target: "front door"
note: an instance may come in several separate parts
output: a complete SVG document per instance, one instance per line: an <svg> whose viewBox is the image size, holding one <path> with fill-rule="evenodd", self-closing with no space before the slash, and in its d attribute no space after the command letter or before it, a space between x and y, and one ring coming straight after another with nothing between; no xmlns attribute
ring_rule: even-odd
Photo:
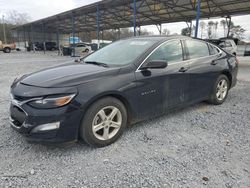
<svg viewBox="0 0 250 188"><path fill-rule="evenodd" d="M182 44L180 40L173 40L163 43L145 60L145 64L150 61L161 60L165 60L168 64L167 68L162 69L158 69L136 70L135 74L138 86L138 95L141 95L138 98L138 106L140 113L139 118L152 117L161 113L162 113L168 109L184 103L187 101L188 97L188 66L183 60L183 51Z"/></svg>

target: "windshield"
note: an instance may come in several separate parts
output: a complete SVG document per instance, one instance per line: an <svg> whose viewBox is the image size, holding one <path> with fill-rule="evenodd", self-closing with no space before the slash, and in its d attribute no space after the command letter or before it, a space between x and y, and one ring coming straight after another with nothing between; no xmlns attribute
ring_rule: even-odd
<svg viewBox="0 0 250 188"><path fill-rule="evenodd" d="M117 66L121 66L132 63L135 60L149 49L158 40L154 39L140 39L130 38L132 39L125 40L121 40L113 43L105 47L90 55L83 59L85 63L86 62L93 62L105 64L109 66L112 65Z"/></svg>

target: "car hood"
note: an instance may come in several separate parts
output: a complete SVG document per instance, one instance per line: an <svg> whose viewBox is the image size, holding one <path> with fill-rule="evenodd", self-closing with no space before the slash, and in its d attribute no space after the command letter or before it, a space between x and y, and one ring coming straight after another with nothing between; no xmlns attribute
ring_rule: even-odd
<svg viewBox="0 0 250 188"><path fill-rule="evenodd" d="M108 76L110 76L118 73L119 68L108 68L96 65L88 64L71 64L69 65L64 65L57 67L47 69L28 75L21 80L21 83L26 85L42 87L67 87L74 86L91 81L91 80L102 79Z"/></svg>

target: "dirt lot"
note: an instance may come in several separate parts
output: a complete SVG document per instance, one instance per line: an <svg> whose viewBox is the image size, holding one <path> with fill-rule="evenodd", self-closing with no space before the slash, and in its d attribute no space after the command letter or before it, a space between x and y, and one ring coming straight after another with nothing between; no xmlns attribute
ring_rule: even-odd
<svg viewBox="0 0 250 188"><path fill-rule="evenodd" d="M250 61L243 59L244 68L240 68L238 85L230 91L227 101L222 106L214 106L202 103L160 117L155 119L143 122L128 128L120 140L111 146L99 149L93 149L82 143L78 143L68 146L47 146L29 143L19 134L10 128L8 120L9 87L15 77L27 73L36 71L46 67L52 66L73 61L67 57L58 57L54 55L48 55L28 53L18 53L4 54L0 53L0 60L0 165L0 187L165 187L169 188L186 187L194 188L203 187L250 188L250 84L249 80L250 70Z"/></svg>

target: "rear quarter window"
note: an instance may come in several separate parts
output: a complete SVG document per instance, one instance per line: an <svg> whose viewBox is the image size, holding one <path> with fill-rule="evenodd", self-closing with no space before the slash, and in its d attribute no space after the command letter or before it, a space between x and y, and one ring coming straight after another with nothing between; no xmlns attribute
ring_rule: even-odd
<svg viewBox="0 0 250 188"><path fill-rule="evenodd" d="M209 44L208 43L209 51L210 55L215 55L219 53L220 52L218 48L213 45Z"/></svg>

